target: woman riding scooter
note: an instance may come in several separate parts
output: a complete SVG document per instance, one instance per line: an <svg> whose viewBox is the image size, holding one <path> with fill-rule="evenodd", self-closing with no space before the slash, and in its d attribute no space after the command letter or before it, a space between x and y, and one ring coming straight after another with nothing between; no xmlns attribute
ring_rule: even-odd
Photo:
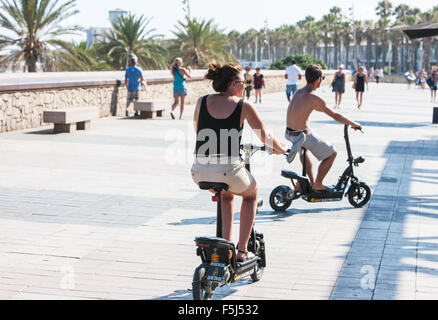
<svg viewBox="0 0 438 320"><path fill-rule="evenodd" d="M256 180L246 168L240 156L241 138L245 119L263 143L273 148L275 154L285 154L288 149L268 133L263 122L252 104L243 100L243 94L245 87L244 73L242 67L236 64L227 64L223 66L216 62L212 62L205 78L213 81L213 88L218 94L210 95L200 98L196 106L194 119L197 136L196 153L196 159L192 169L192 178L197 185L203 181L212 181L225 183L230 186L228 192L222 191L222 210L223 238L232 242L232 230L234 207L234 196L241 196L243 200L241 209L240 238L237 257L238 261L246 261L254 258L253 254L248 251L247 247L254 223L257 207L258 192Z"/></svg>

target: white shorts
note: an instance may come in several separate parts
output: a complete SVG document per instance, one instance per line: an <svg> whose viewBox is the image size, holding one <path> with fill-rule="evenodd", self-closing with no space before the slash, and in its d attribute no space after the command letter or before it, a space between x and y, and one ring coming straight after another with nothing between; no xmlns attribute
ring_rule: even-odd
<svg viewBox="0 0 438 320"><path fill-rule="evenodd" d="M335 150L334 146L329 144L324 141L317 135L311 132L312 133L306 134L306 138L304 143L302 147L308 150L320 161L326 160L334 154ZM290 136L286 134L285 138L294 144L298 140L299 136L295 137L296 136Z"/></svg>
<svg viewBox="0 0 438 320"><path fill-rule="evenodd" d="M228 185L231 193L239 195L247 191L257 183L251 173L246 169L243 161L239 160L229 164L218 164L216 160L211 163L207 160L205 164L204 160L201 164L196 160L191 170L193 181L199 186L199 182L207 182L224 183Z"/></svg>

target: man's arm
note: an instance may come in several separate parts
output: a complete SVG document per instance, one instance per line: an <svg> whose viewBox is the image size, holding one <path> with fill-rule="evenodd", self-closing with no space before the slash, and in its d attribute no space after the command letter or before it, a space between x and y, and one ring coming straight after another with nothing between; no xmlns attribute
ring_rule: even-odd
<svg viewBox="0 0 438 320"><path fill-rule="evenodd" d="M343 115L337 112L335 112L327 106L325 101L319 97L315 96L316 102L315 106L316 104L315 110L322 112L326 114L330 117L339 122L346 125L350 125L354 130L358 130L362 129L362 126L358 123L357 123Z"/></svg>

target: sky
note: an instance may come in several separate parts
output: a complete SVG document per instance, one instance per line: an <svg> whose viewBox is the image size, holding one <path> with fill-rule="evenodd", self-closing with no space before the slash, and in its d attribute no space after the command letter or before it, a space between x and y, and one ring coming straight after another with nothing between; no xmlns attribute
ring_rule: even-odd
<svg viewBox="0 0 438 320"><path fill-rule="evenodd" d="M380 0L313 0L309 1L298 0L212 0L189 0L192 17L213 19L218 26L228 32L232 30L243 32L251 28L259 30L263 28L266 20L269 28L273 29L284 24L293 24L309 15L319 19L328 12L331 7L336 6L340 7L345 15L349 15L349 9L353 5L356 20L375 19L375 8ZM110 27L108 12L118 8L148 17L152 17L150 27L156 29L156 34L161 34L168 38L172 38L177 21L184 19L185 15L183 8L182 0L85 0L77 0L77 9L81 12L65 22L69 24L78 24L86 29L90 27ZM394 7L402 3L418 8L424 11L429 9L438 4L433 0L406 0L400 1L392 0ZM74 40L85 40L86 36L84 32L79 36L75 37Z"/></svg>

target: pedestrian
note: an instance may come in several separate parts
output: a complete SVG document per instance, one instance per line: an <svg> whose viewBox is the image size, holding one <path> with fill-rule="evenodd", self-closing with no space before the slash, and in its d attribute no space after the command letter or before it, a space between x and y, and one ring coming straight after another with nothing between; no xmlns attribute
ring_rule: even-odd
<svg viewBox="0 0 438 320"><path fill-rule="evenodd" d="M419 72L418 78L418 82L421 88L421 89L425 89L426 77L425 71L422 68Z"/></svg>
<svg viewBox="0 0 438 320"><path fill-rule="evenodd" d="M438 73L436 69L434 69L431 73L427 80L427 84L429 85L431 92L431 102L434 103L436 102L436 96L438 84Z"/></svg>
<svg viewBox="0 0 438 320"><path fill-rule="evenodd" d="M416 79L415 75L413 74L412 70L408 71L404 74L404 75L407 81L408 85L408 89L410 89L412 84Z"/></svg>
<svg viewBox="0 0 438 320"><path fill-rule="evenodd" d="M344 71L343 73L344 67L345 66L341 64L338 69L338 70L335 74L332 84L333 92L335 92L335 109L340 108L340 105L342 101L342 96L345 92L345 80L346 82Z"/></svg>
<svg viewBox="0 0 438 320"><path fill-rule="evenodd" d="M380 76L380 69L376 69L374 72L374 77L377 85L378 83L379 85L381 77Z"/></svg>
<svg viewBox="0 0 438 320"><path fill-rule="evenodd" d="M127 95L126 116L129 117L129 108L131 103L134 103L139 100L139 94L142 85L147 86L147 85L144 79L142 70L137 66L138 62L138 58L133 53L129 57L129 61L130 63L128 67L125 72L125 85L128 91ZM134 116L138 118L138 112L136 111Z"/></svg>
<svg viewBox="0 0 438 320"><path fill-rule="evenodd" d="M353 88L355 89L356 93L356 99L358 103L358 109L361 110L361 108L363 100L363 94L365 90L365 83L367 86L367 90L369 89L368 86L368 78L366 74L364 73L365 67L360 67L358 72L354 77L354 81Z"/></svg>
<svg viewBox="0 0 438 320"><path fill-rule="evenodd" d="M253 77L254 77L254 84L255 94L256 96L255 103L259 102L261 105L262 101L262 89L266 87L265 86L264 76L265 75L261 74L261 68L257 67L259 68L256 68L256 72Z"/></svg>
<svg viewBox="0 0 438 320"><path fill-rule="evenodd" d="M286 68L285 80L286 78L287 80L286 94L289 102L291 101L291 96L292 96L297 92L298 88L298 83L302 78L302 70L296 65L296 61L292 60L290 66Z"/></svg>
<svg viewBox="0 0 438 320"><path fill-rule="evenodd" d="M243 198L240 214L240 228L237 261L242 262L253 259L255 255L248 250L248 245L251 235L257 209L258 193L257 182L249 171L245 168L245 164L240 155L240 147L244 125L246 121L263 143L273 148L275 154L285 154L287 150L286 146L280 143L270 134L253 105L243 99L245 84L243 68L237 64L231 64L221 65L216 62L211 62L205 78L213 81L212 85L217 94L207 95L199 99L195 108L194 125L197 136L195 153L196 158L191 171L193 181L198 185L202 182L211 182L224 183L229 186L229 191L222 191L222 214L223 238L231 242L232 238L234 207L234 199L236 195Z"/></svg>
<svg viewBox="0 0 438 320"><path fill-rule="evenodd" d="M247 66L245 69L244 80L245 78L245 93L248 100L250 99L252 90L253 90L253 86L254 78L252 74L251 76L251 67Z"/></svg>
<svg viewBox="0 0 438 320"><path fill-rule="evenodd" d="M375 80L374 76L375 72L374 67L371 67L369 70L368 74L369 78L370 83L371 82L374 82Z"/></svg>
<svg viewBox="0 0 438 320"><path fill-rule="evenodd" d="M171 71L174 78L173 94L174 98L174 102L171 108L171 116L174 121L175 119L174 111L180 103L180 115L179 120L182 120L184 111L185 103L185 99L187 96L186 78L191 78L191 70L190 66L184 67L183 59L179 58L176 58L175 61L169 68Z"/></svg>
<svg viewBox="0 0 438 320"><path fill-rule="evenodd" d="M384 69L382 68L379 69L379 74L380 82L383 83L384 83Z"/></svg>

